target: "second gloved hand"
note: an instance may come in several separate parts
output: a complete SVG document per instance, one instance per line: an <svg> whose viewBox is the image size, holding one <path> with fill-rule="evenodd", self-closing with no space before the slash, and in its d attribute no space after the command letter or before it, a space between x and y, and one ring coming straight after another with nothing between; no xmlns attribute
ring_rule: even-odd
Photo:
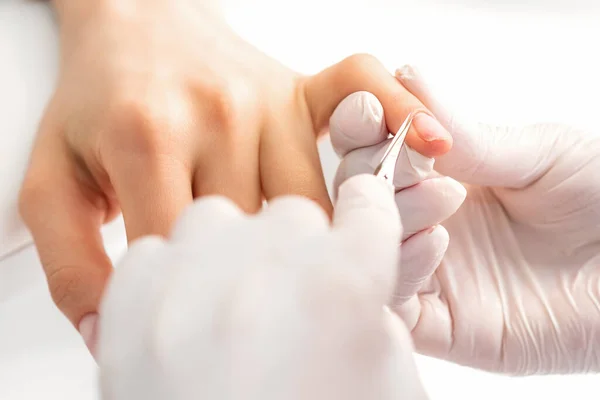
<svg viewBox="0 0 600 400"><path fill-rule="evenodd" d="M101 309L99 355L103 398L114 400L146 399L297 400L426 399L413 360L410 334L399 317L383 309L392 295L401 227L390 186L377 178L363 175L352 178L341 187L332 225L317 204L299 197L285 197L274 200L267 210L254 217L246 216L230 201L217 197L208 197L198 201L184 212L169 240L146 238L135 243L112 277Z"/></svg>
<svg viewBox="0 0 600 400"><path fill-rule="evenodd" d="M450 153L436 161L436 170L467 184L468 194L465 203L444 225L451 237L448 249L435 273L428 278L429 266L422 263L421 276L425 278L416 296L396 303L394 307L411 329L418 351L466 365L510 374L565 373L600 371L600 184L596 171L600 170L600 137L563 125L543 124L517 128L492 127L481 124L469 124L455 117L437 102L418 73L413 68L402 68L397 75L400 82L426 105L452 134L455 144ZM353 128L362 134L362 146L377 144L378 113L366 113L363 122ZM349 153L344 162L353 165L361 164L360 149ZM420 252L434 257L440 254L421 244ZM333 139L344 138L343 132L332 130ZM411 213L399 204L400 214L409 218ZM371 98L370 110L379 107ZM353 148L362 147L356 139Z"/></svg>
<svg viewBox="0 0 600 400"><path fill-rule="evenodd" d="M465 188L454 179L438 174L434 169L434 159L423 156L414 150L406 142L400 151L392 184L396 189L395 200L401 215L403 230L403 234L398 244L401 248L398 263L397 284L394 297L394 305L407 303L414 304L415 297L423 282L430 277L440 263L448 247L449 239L447 230L440 224L454 214L464 201L466 194ZM335 178L334 186L337 187L348 178L357 174L374 172L391 141L385 119L383 108L375 96L367 92L356 92L344 99L336 109L330 121L331 139L335 150L342 159ZM420 113L415 116L413 123L425 116ZM413 307L414 315L418 314L418 309Z"/></svg>

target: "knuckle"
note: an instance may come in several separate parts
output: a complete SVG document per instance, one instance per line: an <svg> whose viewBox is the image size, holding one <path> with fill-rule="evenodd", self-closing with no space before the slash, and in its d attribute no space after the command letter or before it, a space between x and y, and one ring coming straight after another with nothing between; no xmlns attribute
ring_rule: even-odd
<svg viewBox="0 0 600 400"><path fill-rule="evenodd" d="M244 106L242 93L248 89L246 88L236 87L236 85L230 82L215 82L206 88L205 98L210 112L210 117L215 125L221 130L228 131L234 131L242 116Z"/></svg>
<svg viewBox="0 0 600 400"><path fill-rule="evenodd" d="M168 136L169 130L169 119L162 116L155 105L150 101L124 98L116 101L109 116L108 129L107 135L112 146L110 150L120 150L146 158L154 156L164 150L169 144Z"/></svg>
<svg viewBox="0 0 600 400"><path fill-rule="evenodd" d="M375 67L381 69L382 65L378 59L374 56L370 54L366 53L358 53L350 56L344 59L341 64L342 64L346 73L360 74L370 70Z"/></svg>

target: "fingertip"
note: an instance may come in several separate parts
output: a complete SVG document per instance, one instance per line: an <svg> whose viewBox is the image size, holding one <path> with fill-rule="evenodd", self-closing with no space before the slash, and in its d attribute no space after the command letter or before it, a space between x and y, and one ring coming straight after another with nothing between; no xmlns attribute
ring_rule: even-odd
<svg viewBox="0 0 600 400"><path fill-rule="evenodd" d="M414 235L402 243L401 248L401 270L405 278L412 281L419 280L425 280L419 277L423 270L435 270L440 263L448 247L450 238L448 232L444 226L440 225L435 225ZM419 268L409 268L414 265Z"/></svg>
<svg viewBox="0 0 600 400"><path fill-rule="evenodd" d="M437 254L440 259L440 261L448 247L450 239L449 233L445 227L441 225L436 225L430 229L426 232L432 242L438 250Z"/></svg>
<svg viewBox="0 0 600 400"><path fill-rule="evenodd" d="M393 182L397 189L405 189L421 182L433 174L435 161L434 158L424 156L407 145L405 145L399 153L395 168L395 172Z"/></svg>
<svg viewBox="0 0 600 400"><path fill-rule="evenodd" d="M442 156L446 154L451 150L453 145L453 141L452 136L444 139L430 141L426 141L422 139L415 133L407 135L406 143L413 149L422 155L426 157L433 158L437 158Z"/></svg>
<svg viewBox="0 0 600 400"><path fill-rule="evenodd" d="M423 77L418 68L412 65L405 65L395 71L395 77L402 85L407 90L421 102L426 109L416 115L413 122L413 126L407 138L407 142L416 150L423 155L430 157L439 157L444 155L451 150L453 143L453 139L451 134L437 118L439 118L438 109L433 101L425 84Z"/></svg>
<svg viewBox="0 0 600 400"><path fill-rule="evenodd" d="M330 118L330 134L333 147L337 154L342 157L350 151L359 148L373 145L385 140L388 134L385 122L383 106L374 94L364 91L360 91L351 94L342 100Z"/></svg>
<svg viewBox="0 0 600 400"><path fill-rule="evenodd" d="M449 235L446 229L440 225L436 225L414 235L402 243L400 247L399 267L393 303L395 308L399 307L408 302L409 302L436 270L442 261L449 244Z"/></svg>
<svg viewBox="0 0 600 400"><path fill-rule="evenodd" d="M408 238L430 227L444 222L458 211L465 199L466 195L466 190L463 185L449 177L440 177L425 180L419 184L397 193L395 197L397 206L403 218L404 232L404 239Z"/></svg>

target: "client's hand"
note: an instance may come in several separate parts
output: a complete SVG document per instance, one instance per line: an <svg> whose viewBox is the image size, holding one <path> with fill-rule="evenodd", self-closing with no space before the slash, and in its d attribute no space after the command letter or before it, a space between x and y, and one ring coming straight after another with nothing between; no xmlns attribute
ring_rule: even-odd
<svg viewBox="0 0 600 400"><path fill-rule="evenodd" d="M88 340L94 330L97 306L111 269L99 232L101 226L122 211L129 241L148 234L167 235L180 211L197 196L217 194L230 198L246 212L257 212L263 200L286 194L302 195L317 201L327 212L332 212L314 140L325 130L331 113L342 99L359 89L374 92L386 109L386 122L393 131L411 110L424 107L371 56L353 56L313 77L302 76L271 59L235 35L214 9L197 0L115 0L89 1L55 0L61 26L61 70L57 87L41 125L21 195L21 212L34 237L54 301ZM447 131L428 120L410 134L408 141L422 153L432 155L444 153L451 145Z"/></svg>
<svg viewBox="0 0 600 400"><path fill-rule="evenodd" d="M341 187L332 224L315 203L301 197L281 197L272 202L267 210L255 216L247 216L231 202L221 197L207 197L198 201L184 212L170 238L147 237L136 242L114 273L101 308L99 356L103 397L112 400L146 399L311 400L426 399L414 364L410 335L403 322L384 308L392 294L401 226L390 186L372 176L361 175L350 179Z"/></svg>
<svg viewBox="0 0 600 400"><path fill-rule="evenodd" d="M411 329L418 350L423 353L479 368L511 374L570 373L600 370L600 181L597 174L600 169L600 136L566 126L543 124L517 128L504 128L465 123L452 115L437 102L420 76L410 67L398 72L399 81L426 105L454 136L454 146L451 152L437 161L436 169L441 173L467 183L468 193L465 204L444 225L450 234L450 244L436 245L432 240L423 242L413 250L425 259L443 260L433 275L429 277L431 263L409 264L404 256L411 239L402 248L401 278L405 270L415 271L424 283L418 286L418 297L398 299L394 307ZM371 144L378 133L379 114L371 114L354 127L365 144ZM344 164L358 166L342 171L359 172L366 149L349 153ZM421 195L421 202L433 211L443 208L440 202L446 194L430 192L430 200ZM399 202L404 227L414 209ZM380 110L380 105L370 97L369 107ZM332 130L334 138L343 138L342 132Z"/></svg>

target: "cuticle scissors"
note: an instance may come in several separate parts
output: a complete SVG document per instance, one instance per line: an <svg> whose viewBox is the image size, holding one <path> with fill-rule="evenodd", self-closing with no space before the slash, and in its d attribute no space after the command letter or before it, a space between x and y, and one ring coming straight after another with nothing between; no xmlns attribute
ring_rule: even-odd
<svg viewBox="0 0 600 400"><path fill-rule="evenodd" d="M425 111L417 110L410 113L392 139L385 152L380 162L374 172L374 175L392 183L393 181L396 165L400 152L403 146L408 132L412 124L414 117L419 113Z"/></svg>

